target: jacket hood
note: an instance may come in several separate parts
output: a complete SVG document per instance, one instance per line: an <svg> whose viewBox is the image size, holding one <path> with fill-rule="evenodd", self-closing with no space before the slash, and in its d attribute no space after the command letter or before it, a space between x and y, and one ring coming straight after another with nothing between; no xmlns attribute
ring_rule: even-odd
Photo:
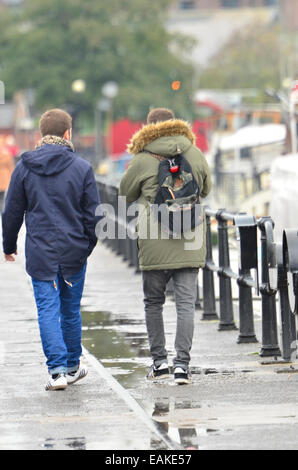
<svg viewBox="0 0 298 470"><path fill-rule="evenodd" d="M128 146L128 152L134 155L144 150L147 150L165 155L173 155L185 151L196 142L196 138L193 132L192 132L190 124L182 120L174 119L167 121L144 125L141 130L140 130L134 134Z"/></svg>
<svg viewBox="0 0 298 470"><path fill-rule="evenodd" d="M22 160L27 169L39 175L49 176L57 174L61 172L65 169L74 161L75 157L72 150L67 147L63 147L59 145L53 145L47 144L40 147L33 151L24 153L22 156Z"/></svg>

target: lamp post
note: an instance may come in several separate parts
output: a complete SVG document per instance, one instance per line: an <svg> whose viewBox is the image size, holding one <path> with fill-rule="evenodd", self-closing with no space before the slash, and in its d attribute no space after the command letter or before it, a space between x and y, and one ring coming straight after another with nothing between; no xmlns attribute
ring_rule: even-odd
<svg viewBox="0 0 298 470"><path fill-rule="evenodd" d="M72 86L72 91L76 94L81 94L85 92L86 90L86 83L85 81L81 79L76 79L78 80L73 81Z"/></svg>
<svg viewBox="0 0 298 470"><path fill-rule="evenodd" d="M109 81L104 84L102 88L102 94L105 99L108 100L109 104L108 113L108 128L110 128L110 138L108 144L108 154L110 155L112 152L112 148L113 138L112 134L113 114L113 100L115 99L119 92L119 86L116 82L112 81Z"/></svg>
<svg viewBox="0 0 298 470"><path fill-rule="evenodd" d="M110 101L104 98L97 101L95 109L95 127L96 131L95 152L95 160L96 158L95 166L98 166L99 162L105 158L106 154L106 150L103 142L102 127L102 114L108 111L110 107Z"/></svg>
<svg viewBox="0 0 298 470"><path fill-rule="evenodd" d="M77 79L72 82L72 83L71 87L72 91L76 97L75 104L73 112L73 130L75 134L76 128L76 120L78 115L82 108L81 96L85 93L86 89L86 82L81 79Z"/></svg>

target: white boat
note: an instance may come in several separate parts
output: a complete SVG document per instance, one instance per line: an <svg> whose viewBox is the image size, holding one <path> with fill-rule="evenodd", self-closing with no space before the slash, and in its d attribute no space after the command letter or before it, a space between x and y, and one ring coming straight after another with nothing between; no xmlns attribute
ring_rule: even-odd
<svg viewBox="0 0 298 470"><path fill-rule="evenodd" d="M286 136L286 126L281 124L265 124L263 125L251 125L243 127L231 135L223 136L218 143L216 151L213 154L212 166L215 180L215 190L216 198L220 207L224 207L234 211L244 210L257 215L261 212L267 211L269 201L264 200L264 192L270 191L270 171L272 164L276 158L283 154L285 146ZM265 209L258 204L258 198L261 202L261 206L267 205Z"/></svg>

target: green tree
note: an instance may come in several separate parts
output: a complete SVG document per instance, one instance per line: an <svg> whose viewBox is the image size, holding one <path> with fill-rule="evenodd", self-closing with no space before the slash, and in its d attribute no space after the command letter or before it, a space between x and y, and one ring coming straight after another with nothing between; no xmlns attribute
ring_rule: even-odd
<svg viewBox="0 0 298 470"><path fill-rule="evenodd" d="M265 26L260 24L256 24L236 34L231 40L214 58L211 64L202 74L200 80L200 88L219 88L223 89L242 88L254 88L260 91L257 99L265 99L264 91L268 86L278 90L280 83L280 65L279 61L280 53L280 39L278 26Z"/></svg>
<svg viewBox="0 0 298 470"><path fill-rule="evenodd" d="M36 90L36 104L39 109L51 106L75 105L78 98L73 94L71 87L72 82L77 79L85 79L87 87L84 95L80 98L89 114L93 113L95 102L100 98L102 85L108 81L115 81L120 85L119 94L115 102L115 117L128 116L134 119L144 119L150 106L169 106L186 119L191 118L193 110L193 66L184 59L184 52L190 50L192 41L184 37L170 34L165 30L164 22L171 0L161 0L157 1L139 0L25 0L23 8L1 12L0 25L1 34L0 43L0 80L5 82L8 96L12 96L14 91L28 88ZM182 86L178 92L172 91L171 84L175 79L181 81Z"/></svg>

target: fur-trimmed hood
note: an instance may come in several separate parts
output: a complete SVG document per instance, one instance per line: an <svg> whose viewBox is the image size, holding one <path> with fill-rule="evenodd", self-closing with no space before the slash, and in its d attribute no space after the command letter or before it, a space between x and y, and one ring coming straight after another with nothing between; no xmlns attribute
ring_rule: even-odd
<svg viewBox="0 0 298 470"><path fill-rule="evenodd" d="M174 119L167 121L144 125L141 129L134 134L127 149L129 153L135 155L144 150L145 147L152 142L156 141L157 139L165 137L165 138L172 137L182 136L188 139L191 145L196 143L196 137L192 131L189 123L182 120Z"/></svg>

